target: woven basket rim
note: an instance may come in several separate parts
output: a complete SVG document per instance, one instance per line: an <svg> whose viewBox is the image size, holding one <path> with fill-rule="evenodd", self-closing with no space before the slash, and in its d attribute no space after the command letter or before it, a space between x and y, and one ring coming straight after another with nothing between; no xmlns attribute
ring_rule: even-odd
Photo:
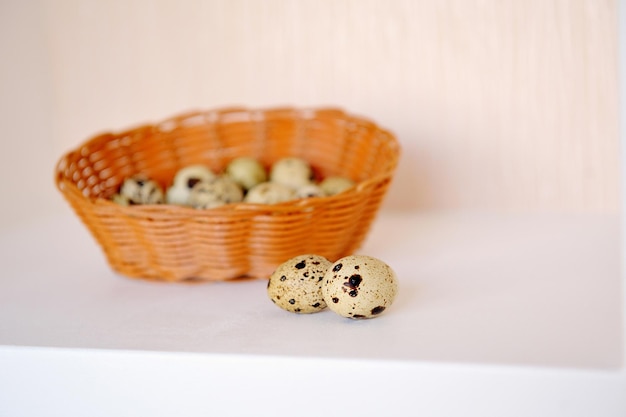
<svg viewBox="0 0 626 417"><path fill-rule="evenodd" d="M210 216L218 214L241 212L282 212L297 211L318 206L330 201L344 199L353 194L357 194L362 190L373 184L392 178L397 167L401 148L396 137L391 131L381 127L369 118L349 113L338 107L296 107L280 106L260 108L236 106L204 110L192 110L181 112L158 122L146 123L139 124L134 127L116 130L103 131L93 135L62 155L55 166L55 184L61 193L73 192L80 196L82 200L91 204L97 204L133 215L169 212L173 214L204 215ZM337 195L296 199L271 205L245 202L233 203L207 210L199 210L191 207L169 204L149 204L126 206L122 206L104 197L89 197L84 195L73 181L64 175L66 165L72 155L88 153L87 149L101 142L106 142L133 132L142 130L161 131L161 126L196 117L210 120L220 114L244 114L261 115L281 112L294 112L313 119L312 115L321 114L335 114L346 120L372 124L382 134L391 139L389 145L395 148L394 159L388 162L388 168L383 172L358 182L351 188ZM263 118L258 118L253 120L262 122Z"/></svg>

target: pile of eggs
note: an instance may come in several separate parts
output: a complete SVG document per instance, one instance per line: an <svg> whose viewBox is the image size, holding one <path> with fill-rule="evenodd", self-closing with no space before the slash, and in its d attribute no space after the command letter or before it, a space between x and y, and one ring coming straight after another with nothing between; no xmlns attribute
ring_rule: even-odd
<svg viewBox="0 0 626 417"><path fill-rule="evenodd" d="M232 203L243 202L261 204L274 204L302 198L330 196L343 192L356 185L351 179L337 176L330 176L317 183L313 180L313 170L307 161L294 157L286 157L275 162L270 168L268 173L259 161L250 157L239 157L232 160L221 174L217 174L205 165L192 165L183 168L176 173L170 186L164 191L156 181L140 175L125 179L118 192L111 198L115 202L122 205L149 204L169 204L193 207L197 209L208 209Z"/></svg>
<svg viewBox="0 0 626 417"><path fill-rule="evenodd" d="M332 311L344 317L354 319L365 319L377 317L391 305L395 298L398 289L396 275L389 265L379 259L365 255L351 255L340 259L333 263L322 256L313 254L305 254L290 259L277 267L270 277L267 288L268 296L275 305L286 311L305 314L319 312L327 307Z"/></svg>

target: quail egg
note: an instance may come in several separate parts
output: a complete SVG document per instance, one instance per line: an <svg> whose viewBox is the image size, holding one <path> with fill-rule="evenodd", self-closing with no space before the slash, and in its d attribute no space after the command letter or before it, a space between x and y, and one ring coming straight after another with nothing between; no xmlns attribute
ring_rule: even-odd
<svg viewBox="0 0 626 417"><path fill-rule="evenodd" d="M330 176L321 181L319 185L322 190L329 196L335 195L347 190L355 185L354 181L348 178L339 176Z"/></svg>
<svg viewBox="0 0 626 417"><path fill-rule="evenodd" d="M223 176L221 177L216 177L206 182L199 182L191 189L189 197L189 205L194 208L199 209L205 209L218 207L226 204L240 202L243 200L243 191L234 181L227 177Z"/></svg>
<svg viewBox="0 0 626 417"><path fill-rule="evenodd" d="M286 157L275 162L272 166L270 172L270 181L288 186L289 187L296 189L309 183L313 175L312 169L308 162L300 158L292 157Z"/></svg>
<svg viewBox="0 0 626 417"><path fill-rule="evenodd" d="M293 189L281 184L272 182L266 182L257 185L248 191L245 197L244 201L249 203L264 204L276 204L295 199L296 195Z"/></svg>
<svg viewBox="0 0 626 417"><path fill-rule="evenodd" d="M173 184L167 189L166 196L166 200L168 204L189 205L189 199L192 188L199 182L207 182L216 177L216 176L207 166L201 165L190 165L179 170L174 177Z"/></svg>
<svg viewBox="0 0 626 417"><path fill-rule="evenodd" d="M320 311L326 307L321 291L324 275L332 263L324 257L312 254L305 254L290 259L277 267L268 281L267 292L270 299L279 307L290 312L301 313L314 313Z"/></svg>
<svg viewBox="0 0 626 417"><path fill-rule="evenodd" d="M258 184L265 182L267 179L267 174L264 168L258 160L250 157L239 157L232 160L227 166L225 172L228 176L242 187L246 191Z"/></svg>
<svg viewBox="0 0 626 417"><path fill-rule="evenodd" d="M112 196L111 197L111 201L119 205L124 206L128 206L130 205L130 201L128 197L124 195L117 193Z"/></svg>
<svg viewBox="0 0 626 417"><path fill-rule="evenodd" d="M128 200L128 204L159 204L164 202L164 198L163 191L159 184L145 176L141 175L136 175L125 180L120 188L118 201L124 198Z"/></svg>
<svg viewBox="0 0 626 417"><path fill-rule="evenodd" d="M364 255L352 255L340 259L333 263L325 273L322 289L322 295L330 310L344 317L355 319L361 319L377 317L391 305L395 298L398 288L396 275L389 265L378 259Z"/></svg>
<svg viewBox="0 0 626 417"><path fill-rule="evenodd" d="M322 197L326 195L322 189L317 185L313 183L309 183L300 187L296 191L296 198L301 198Z"/></svg>

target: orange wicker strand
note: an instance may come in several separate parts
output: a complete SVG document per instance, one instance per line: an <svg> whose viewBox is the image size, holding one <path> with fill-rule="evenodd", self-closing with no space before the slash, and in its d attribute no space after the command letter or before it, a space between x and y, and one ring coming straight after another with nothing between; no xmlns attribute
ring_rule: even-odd
<svg viewBox="0 0 626 417"><path fill-rule="evenodd" d="M124 132L99 134L63 156L57 165L55 181L58 188L101 247L111 267L124 276L165 281L198 280L225 280L241 277L267 278L279 264L294 256L306 253L317 253L332 261L352 253L361 245L368 232L395 172L401 150L395 137L372 122L336 109L302 109L290 108L260 109L230 108L188 113L170 118L154 125L141 126ZM126 178L141 172L168 188L175 173L184 166L201 163L220 173L232 159L239 156L253 156L267 167L280 158L290 156L303 158L311 164L318 179L333 175L349 177L358 184L351 189L335 196L304 199L273 205L239 203L208 210L169 205L119 206L109 200Z"/></svg>

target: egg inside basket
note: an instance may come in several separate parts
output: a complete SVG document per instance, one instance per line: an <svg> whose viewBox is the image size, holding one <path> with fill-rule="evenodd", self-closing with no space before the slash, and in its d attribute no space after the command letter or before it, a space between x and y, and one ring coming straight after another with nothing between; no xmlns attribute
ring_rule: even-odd
<svg viewBox="0 0 626 417"><path fill-rule="evenodd" d="M284 108L262 109L231 108L193 112L173 117L156 124L141 126L123 132L98 135L62 156L57 166L55 179L58 188L101 247L111 267L120 274L129 277L167 281L196 280L226 280L241 277L267 278L279 264L294 256L309 253L319 254L332 261L352 253L361 245L369 230L396 170L400 149L395 137L369 120L329 108ZM239 156L256 157L266 168L283 157L298 157L310 162L317 180L330 176L343 176L353 180L357 185L335 196L306 198L275 204L236 203L205 210L166 204L121 206L110 201L126 178L139 174L152 178L164 188L168 187L177 171L188 165L205 164L217 173L222 172L230 161Z"/></svg>

